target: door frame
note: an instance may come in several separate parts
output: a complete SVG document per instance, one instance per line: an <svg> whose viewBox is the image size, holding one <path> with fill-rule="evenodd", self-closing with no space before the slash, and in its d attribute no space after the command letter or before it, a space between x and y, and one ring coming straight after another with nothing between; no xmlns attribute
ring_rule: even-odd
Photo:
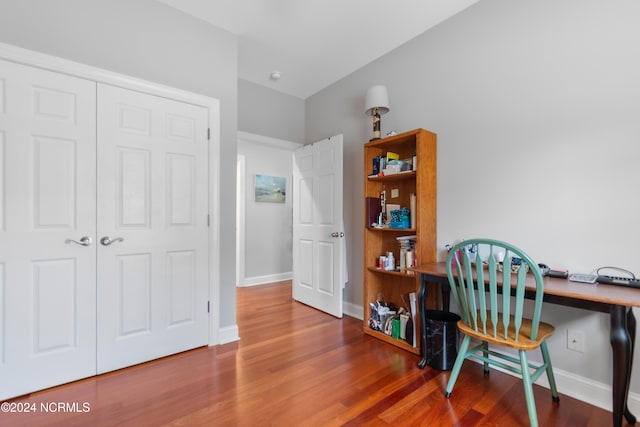
<svg viewBox="0 0 640 427"><path fill-rule="evenodd" d="M220 344L220 237L220 204L219 200L220 188L220 101L214 98L148 81L34 51L0 42L0 58L9 61L65 74L99 83L103 83L140 92L163 97L208 108L210 133L209 146L209 214L210 218L209 235L209 297L210 305L209 328L209 346Z"/></svg>

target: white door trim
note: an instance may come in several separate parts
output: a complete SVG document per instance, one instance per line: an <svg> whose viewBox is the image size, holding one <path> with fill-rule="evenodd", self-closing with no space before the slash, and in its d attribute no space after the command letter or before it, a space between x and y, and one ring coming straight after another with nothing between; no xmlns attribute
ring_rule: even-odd
<svg viewBox="0 0 640 427"><path fill-rule="evenodd" d="M260 135L242 131L238 131L237 134L238 140L269 146L291 151L294 151L304 145L301 143Z"/></svg>
<svg viewBox="0 0 640 427"><path fill-rule="evenodd" d="M240 287L244 286L245 278L245 250L246 228L245 224L246 218L246 155L237 155L237 176L236 207L236 287ZM243 139L238 135L238 140Z"/></svg>
<svg viewBox="0 0 640 427"><path fill-rule="evenodd" d="M209 164L209 184L210 189L209 200L209 211L211 219L209 237L210 246L209 275L209 299L211 304L210 309L209 332L209 345L216 345L220 343L219 323L220 305L220 236L220 225L219 220L220 204L219 200L220 176L220 101L214 98L105 70L95 67L11 45L0 42L0 58L10 61L41 68L97 82L104 83L149 94L168 98L209 108L210 137Z"/></svg>

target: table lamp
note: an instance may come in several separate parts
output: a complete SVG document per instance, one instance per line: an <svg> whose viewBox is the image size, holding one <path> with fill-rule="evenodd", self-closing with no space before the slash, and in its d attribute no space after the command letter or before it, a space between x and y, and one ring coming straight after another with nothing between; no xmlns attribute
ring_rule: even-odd
<svg viewBox="0 0 640 427"><path fill-rule="evenodd" d="M365 115L373 115L373 137L370 141L378 140L381 136L381 122L380 115L389 112L389 106L388 95L386 86L381 85L377 85L369 88L366 95L365 110Z"/></svg>

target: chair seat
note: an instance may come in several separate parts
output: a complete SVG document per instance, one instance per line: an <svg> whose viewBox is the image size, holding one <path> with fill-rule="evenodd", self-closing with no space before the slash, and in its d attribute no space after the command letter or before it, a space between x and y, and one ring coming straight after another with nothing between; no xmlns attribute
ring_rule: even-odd
<svg viewBox="0 0 640 427"><path fill-rule="evenodd" d="M553 334L555 329L551 324L540 322L536 341L529 338L531 331L531 327L532 323L530 319L522 319L522 324L516 341L516 337L513 316L509 319L508 338L504 339L504 328L502 320L502 313L498 317L497 337L493 337L493 324L488 318L487 323L487 335L482 330L479 314L478 315L478 327L479 331L476 331L461 319L457 324L460 332L480 340L520 350L530 350L538 348L541 342Z"/></svg>

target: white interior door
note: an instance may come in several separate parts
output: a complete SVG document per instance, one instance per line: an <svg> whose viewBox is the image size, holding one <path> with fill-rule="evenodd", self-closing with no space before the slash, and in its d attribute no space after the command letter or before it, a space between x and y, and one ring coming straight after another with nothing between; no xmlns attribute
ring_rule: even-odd
<svg viewBox="0 0 640 427"><path fill-rule="evenodd" d="M95 374L96 345L95 336L96 263L95 226L96 209L95 188L95 83L88 81L0 60L0 400ZM74 243L70 239L80 242L83 237L86 245Z"/></svg>
<svg viewBox="0 0 640 427"><path fill-rule="evenodd" d="M208 344L208 110L202 107L111 86L98 84L98 227L98 373L105 372Z"/></svg>
<svg viewBox="0 0 640 427"><path fill-rule="evenodd" d="M343 209L343 136L339 135L297 149L294 154L293 184L293 298L296 300L338 317L342 317L343 311L342 289L345 282Z"/></svg>

